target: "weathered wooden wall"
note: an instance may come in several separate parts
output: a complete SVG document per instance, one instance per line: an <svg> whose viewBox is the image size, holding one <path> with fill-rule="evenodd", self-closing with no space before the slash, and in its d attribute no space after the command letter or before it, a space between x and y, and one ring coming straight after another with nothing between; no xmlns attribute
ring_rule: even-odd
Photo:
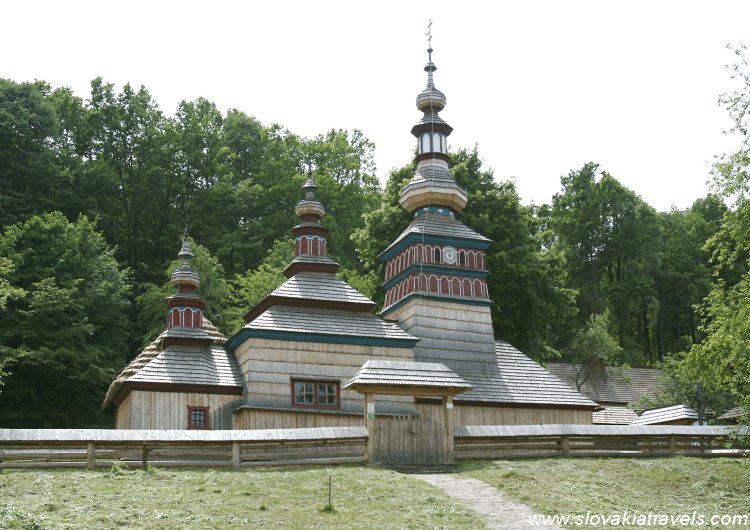
<svg viewBox="0 0 750 530"><path fill-rule="evenodd" d="M495 342L489 307L422 298L413 298L383 315L384 318L397 320L405 331L422 339L414 348L415 360L426 362L440 362L453 369L491 372L496 371Z"/></svg>
<svg viewBox="0 0 750 530"><path fill-rule="evenodd" d="M283 409L292 411L292 379L302 379L338 381L341 385L353 377L365 362L370 359L401 361L413 361L412 349L407 348L293 341L251 338L235 350L245 386L243 405L275 410L239 412L235 423L242 428L272 428L280 423L297 424L311 422L316 425L349 425L347 417L333 414L316 414L313 409L294 409L302 412L284 414ZM383 396L378 398L378 412L414 412L414 398L402 396ZM361 415L364 407L364 397L356 391L342 389L340 396L340 411ZM303 419L304 415L311 415L310 419Z"/></svg>
<svg viewBox="0 0 750 530"><path fill-rule="evenodd" d="M363 411L355 412L318 412L310 410L298 410L266 408L247 406L242 406L234 414L234 429L242 429L261 428L266 429L299 428L348 427L355 427L364 426ZM260 425L264 427L254 427Z"/></svg>
<svg viewBox="0 0 750 530"><path fill-rule="evenodd" d="M187 428L188 415L188 406L209 406L210 430L232 429L232 413L240 404L240 396L190 393L168 392L133 390L117 409L116 429L155 429L178 430Z"/></svg>
<svg viewBox="0 0 750 530"><path fill-rule="evenodd" d="M583 410L543 408L491 407L467 406L455 402L454 415L454 426L486 425L528 425L551 424L592 424L592 412ZM417 404L418 413L428 415L437 419L440 415L439 406L435 405Z"/></svg>

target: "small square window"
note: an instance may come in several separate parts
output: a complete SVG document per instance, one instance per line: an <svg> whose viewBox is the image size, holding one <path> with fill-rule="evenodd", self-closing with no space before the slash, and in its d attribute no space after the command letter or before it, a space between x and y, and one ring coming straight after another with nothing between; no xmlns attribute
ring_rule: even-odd
<svg viewBox="0 0 750 530"><path fill-rule="evenodd" d="M336 399L336 385L331 383L318 383L318 404L327 406L336 405L337 400Z"/></svg>
<svg viewBox="0 0 750 530"><path fill-rule="evenodd" d="M209 421L209 407L195 406L188 406L188 422L187 429L201 429L206 430L210 428Z"/></svg>
<svg viewBox="0 0 750 530"><path fill-rule="evenodd" d="M314 384L307 382L295 382L295 403L301 405L312 405L314 402Z"/></svg>
<svg viewBox="0 0 750 530"><path fill-rule="evenodd" d="M302 381L297 380L292 382L292 402L293 406L306 407L339 408L339 382Z"/></svg>

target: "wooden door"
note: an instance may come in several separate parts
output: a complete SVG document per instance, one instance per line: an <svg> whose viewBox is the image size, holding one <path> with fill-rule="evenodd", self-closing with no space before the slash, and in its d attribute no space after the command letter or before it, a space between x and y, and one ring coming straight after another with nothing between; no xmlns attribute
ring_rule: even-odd
<svg viewBox="0 0 750 530"><path fill-rule="evenodd" d="M453 454L449 454L443 447L444 439L441 423L429 416L409 414L394 416L381 416L376 419L373 426L374 446L374 463L379 464L398 464L402 465L425 464L441 464L453 462Z"/></svg>

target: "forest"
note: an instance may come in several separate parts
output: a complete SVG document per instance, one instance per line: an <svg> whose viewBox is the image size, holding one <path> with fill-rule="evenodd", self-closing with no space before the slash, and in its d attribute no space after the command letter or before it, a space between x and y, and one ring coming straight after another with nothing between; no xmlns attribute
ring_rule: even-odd
<svg viewBox="0 0 750 530"><path fill-rule="evenodd" d="M314 177L327 212L324 223L332 232L328 253L341 264L340 276L381 304L383 267L377 257L411 221L398 205L399 192L414 174L412 161L393 171L382 188L375 175L374 146L360 131L331 130L306 139L277 124L264 124L236 108L223 112L207 99L181 102L172 116L164 113L145 87L116 87L97 77L85 97L46 83L0 79L0 427L110 427L113 419L99 406L114 375L166 326L164 298L173 292L169 282L186 227L193 244L209 318L228 336L241 326L243 313L284 280L281 271L294 255L289 232L296 223L293 211L308 173ZM711 188L689 208L658 212L594 161L561 170L560 189L547 204L522 204L512 180L501 180L484 166L478 149L451 152L453 176L470 196L460 221L494 241L488 252L489 284L495 333L540 362L556 359L595 366L659 366L669 375L671 396L691 401L696 382L718 401L750 404L750 73L743 48L737 49L734 76L742 81L742 89L719 97L743 143L737 152L717 155Z"/></svg>

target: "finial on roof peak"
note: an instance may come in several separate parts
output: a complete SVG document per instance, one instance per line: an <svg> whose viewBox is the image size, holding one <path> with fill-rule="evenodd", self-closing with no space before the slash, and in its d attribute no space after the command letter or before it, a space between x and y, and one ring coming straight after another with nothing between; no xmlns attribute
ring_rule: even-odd
<svg viewBox="0 0 750 530"><path fill-rule="evenodd" d="M315 193L318 188L313 179L311 170L309 168L307 178L302 188L305 195L297 204L295 208L295 214L302 219L306 221L319 223L322 218L325 214L325 209L321 202L316 198Z"/></svg>

